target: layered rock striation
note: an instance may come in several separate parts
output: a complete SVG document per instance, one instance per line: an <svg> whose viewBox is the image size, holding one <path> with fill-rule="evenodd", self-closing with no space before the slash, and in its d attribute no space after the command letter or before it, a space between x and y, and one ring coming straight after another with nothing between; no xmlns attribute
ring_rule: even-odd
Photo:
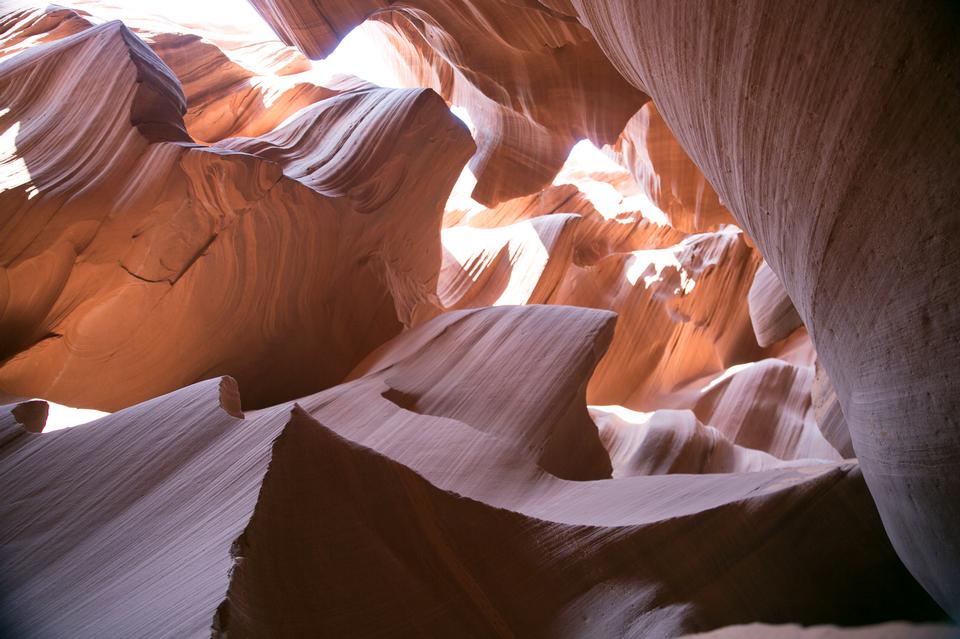
<svg viewBox="0 0 960 639"><path fill-rule="evenodd" d="M926 619L935 609L889 547L856 464L840 462L696 476L634 473L618 478L583 403L586 380L611 338L613 315L604 311L537 305L448 312L393 340L369 357L345 384L285 405L242 414L236 384L228 378L203 382L74 429L39 435L21 431L0 449L6 494L0 522L5 603L14 626L31 635L267 636L410 634L426 635L669 636L752 620L859 623L898 617ZM827 578L839 568L844 580ZM836 599L847 602L838 617Z"/></svg>
<svg viewBox="0 0 960 639"><path fill-rule="evenodd" d="M186 105L176 77L151 50L121 23L110 22L35 46L1 63L0 88L7 104L3 113L3 255L1 387L17 395L46 397L62 403L115 410L221 372L233 375L247 390L245 401L262 406L338 383L363 356L406 326L437 311L436 279L441 257L439 234L442 200L474 147L465 129L431 90L387 90L349 82L264 140L232 139L210 148L192 142L181 117ZM295 146L279 151L289 135L308 135L308 153ZM284 338L308 326L302 340Z"/></svg>
<svg viewBox="0 0 960 639"><path fill-rule="evenodd" d="M572 21L587 28L620 75L655 102L657 111L782 281L812 337L848 424L852 442L895 545L914 573L956 617L960 608L960 480L953 471L960 446L957 424L958 317L955 308L958 227L956 166L960 147L960 101L954 69L960 67L955 8L948 1L918 5L897 0L864 7L829 4L710 3L684 7L662 0L546 0L523 7L564 23L549 32L562 34ZM282 37L312 55L322 55L348 29L375 11L387 15L405 10L406 4L373 3L343 10L320 0L253 1ZM438 52L449 51L458 34L444 11L418 6L418 19L436 26ZM463 3L467 10L488 4Z"/></svg>
<svg viewBox="0 0 960 639"><path fill-rule="evenodd" d="M955 24L944 7L890 2L869 7L559 0L381 1L251 0L282 40L143 15L96 0L77 7L6 9L0 17L0 482L0 635L89 637L518 636L570 637L779 636L950 636L955 627L932 624L957 611L958 552L956 386L956 281L958 108ZM350 75L324 79L313 65L359 24L375 39L369 55L394 68L404 88L384 88ZM118 412L73 429L43 432L55 411L37 398Z"/></svg>

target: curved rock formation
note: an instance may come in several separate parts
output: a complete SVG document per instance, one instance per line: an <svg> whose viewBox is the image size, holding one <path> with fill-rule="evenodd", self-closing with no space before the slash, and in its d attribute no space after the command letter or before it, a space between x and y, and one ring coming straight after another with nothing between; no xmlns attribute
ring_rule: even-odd
<svg viewBox="0 0 960 639"><path fill-rule="evenodd" d="M786 338L803 324L793 304L776 275L764 261L755 274L748 298L751 320L759 346L769 346Z"/></svg>
<svg viewBox="0 0 960 639"><path fill-rule="evenodd" d="M120 23L111 22L20 52L0 65L0 89L7 103L0 120L3 136L0 308L1 357L0 387L19 395L48 397L61 403L113 410L218 373L231 373L248 389L245 401L261 406L335 384L370 350L435 309L436 280L441 258L438 229L442 202L473 147L463 126L430 90L392 91L359 89L303 114L293 125L323 119L322 143L314 136L314 174L285 177L283 164L223 148L205 148L192 143L183 126L184 99L176 79L149 48ZM311 326L297 341L285 338ZM423 141L425 127L437 135ZM403 180L408 171L420 179Z"/></svg>
<svg viewBox="0 0 960 639"><path fill-rule="evenodd" d="M589 307L609 308L621 315L608 357L599 366L590 384L589 402L596 404L617 404L640 410L664 407L663 398L684 385L706 375L719 373L729 366L754 359L761 351L754 340L745 303L748 283L759 262L757 255L744 241L739 230L731 228L723 231L690 236L671 247L610 254L588 267L572 267L563 283L551 298L551 302Z"/></svg>
<svg viewBox="0 0 960 639"><path fill-rule="evenodd" d="M644 217L644 211L622 211L630 203L643 205L628 194L611 206L608 191L634 193L626 182L614 188L598 179L617 181L613 174L586 173L570 160L557 180L573 179L534 196L519 198L490 209L449 210L444 220L460 222L443 230L446 263L440 279L441 300L449 307L458 307L545 302L611 309L621 314L612 344L588 386L588 402L614 404L615 410L691 409L709 430L691 429L695 420L680 418L681 412L654 413L656 427L676 429L676 437L701 452L741 444L751 449L743 454L751 458L763 451L783 460L804 459L839 460L842 456L818 429L816 410L811 410L815 360L804 352L805 335L776 335L776 348L761 350L751 336L757 329L757 280L773 277L761 301L784 299L791 311L789 299L769 269L752 275L759 258L735 229L688 236ZM647 419L633 419L633 432L622 434L627 442L646 441ZM702 469L730 466L728 453L717 453L716 462L702 461ZM751 314L748 320L745 282L753 277ZM724 442L702 447L717 432L724 434ZM578 210L583 217L552 214L552 210ZM679 463L698 467L682 455Z"/></svg>
<svg viewBox="0 0 960 639"><path fill-rule="evenodd" d="M952 305L958 291L960 219L955 210L960 194L956 171L960 157L960 101L955 71L960 65L956 11L947 3L918 4L894 1L855 8L828 3L783 5L773 11L761 0L731 5L720 1L682 7L668 0L571 1L571 5L622 75L651 96L669 126L778 274L813 338L847 420L853 444L894 545L914 574L955 617L960 616L960 476L954 471L960 450L960 395L956 392L960 361L960 315Z"/></svg>
<svg viewBox="0 0 960 639"><path fill-rule="evenodd" d="M687 236L670 225L666 214L651 201L626 170L608 161L606 166L595 167L591 162L570 156L552 185L537 193L508 200L492 208L488 208L464 196L460 189L463 185L463 175L448 200L444 216L444 227L463 226L482 228L503 227L524 220L555 213L580 214L574 260L578 264L592 264L606 255L642 249L663 248L680 243Z"/></svg>
<svg viewBox="0 0 960 639"><path fill-rule="evenodd" d="M268 35L139 15L122 24L129 9L81 0L81 8L6 10L0 21L0 496L0 636L424 636L671 637L693 632L818 636L952 631L940 626L879 625L858 629L737 624L875 624L942 620L938 603L957 615L958 535L956 336L957 163L960 158L960 38L941 7L894 1L868 6L709 2L695 7L657 0L362 0L252 0L284 39L318 58L357 24L380 37L379 55L411 88L388 90L345 75L316 84L321 69ZM121 411L68 431L42 432L51 405L32 396ZM447 104L465 106L476 145Z"/></svg>
<svg viewBox="0 0 960 639"><path fill-rule="evenodd" d="M257 0L252 3L285 42L299 46L310 57L319 58L329 54L344 35L369 17L382 23L380 36L394 45L386 52L413 86L431 87L452 103L465 107L476 126L478 151L469 164L477 179L473 198L488 205L537 191L553 180L576 141L587 138L599 145L615 141L629 119L648 98L625 83L607 61L588 32L580 24L534 3L516 3L487 0L449 3L432 0L397 3L375 0L345 4L320 0L298 3Z"/></svg>
<svg viewBox="0 0 960 639"><path fill-rule="evenodd" d="M585 460L596 432L571 419L582 410L582 398L569 403L573 390L581 397L592 366L611 337L609 319L595 310L534 306L449 313L390 342L353 373L361 378L303 401L304 408L324 424L415 469L437 485L478 500L550 521L586 525L595 515L611 526L645 521L668 502L685 510L701 503L695 493L709 500L720 495L706 488L707 477L663 477L687 496L674 494L655 477L634 478L645 495L659 495L639 507L618 494L629 485L613 481L579 483L559 482L541 469L528 467L536 459L542 469L566 459L562 467L586 476ZM763 474L717 475L719 484L729 488ZM680 562L669 562L672 587L682 588L689 575L681 575ZM674 634L669 630L652 631L655 614L640 625L654 636ZM439 460L448 454L464 460L453 466ZM732 557L731 550L718 550L712 557ZM552 454L544 456L558 436L562 436ZM554 436L546 440L548 425L554 425ZM612 633L609 627L594 632L601 636ZM373 401L379 393L387 402ZM500 443L496 449L488 434ZM772 562L782 568L783 558ZM654 543L660 553L667 549Z"/></svg>
<svg viewBox="0 0 960 639"><path fill-rule="evenodd" d="M0 61L36 45L57 40L77 33L90 27L92 23L77 11L63 7L49 6L43 9L27 7L14 11L4 12L0 17Z"/></svg>
<svg viewBox="0 0 960 639"><path fill-rule="evenodd" d="M232 34L197 32L196 27L188 27L158 18L130 18L124 9L93 1L80 3L81 8L73 9L50 7L24 10L5 16L6 31L0 39L0 57L14 54L31 45L58 39L104 22L103 17L124 18L126 26L147 43L173 72L181 84L187 108L183 116L185 126L193 140L207 143L238 135L255 136L268 132L301 108L335 94L330 88L316 85L309 73L311 63L297 51L276 41L252 44Z"/></svg>
<svg viewBox="0 0 960 639"><path fill-rule="evenodd" d="M812 402L816 421L825 438L845 457L854 457L855 453L852 444L849 429L844 418L836 393L825 371L818 360L815 364L815 375L811 390Z"/></svg>
<svg viewBox="0 0 960 639"><path fill-rule="evenodd" d="M958 453L956 366L945 370L938 362L959 362L958 316L948 302L956 296L958 218L952 207L959 197L955 168L960 147L960 101L951 69L960 66L955 14L946 2L920 6L894 0L857 11L837 5L789 5L775 12L758 0L733 7L720 2L682 8L664 0L544 1L542 12L576 18L589 28L616 68L635 86L653 97L667 124L762 251L774 272L781 278L820 349L824 365L834 382L856 447L895 544L914 571L956 617L960 612L960 479L950 469ZM318 55L342 32L310 24L353 25L365 14L327 11L321 2L284 3L255 1L276 30ZM890 326L877 331L876 318L889 318ZM902 225L903 211L912 211L911 223ZM889 240L890 229L900 229L896 243ZM923 339L912 337L918 326Z"/></svg>
<svg viewBox="0 0 960 639"><path fill-rule="evenodd" d="M355 372L353 381L289 405L240 414L236 386L229 379L204 382L74 429L43 435L22 434L0 449L0 478L9 488L0 507L0 557L8 619L30 633L80 636L153 635L159 623L171 635L286 636L399 633L478 635L668 636L746 621L871 622L892 615L921 619L932 613L927 596L906 574L882 535L865 486L853 464L831 464L712 476L648 476L601 480L612 468L583 405L583 387L612 332L611 313L544 305L447 313L387 343ZM557 477L595 478L600 481L570 482ZM824 578L840 568L845 580ZM846 602L839 618L835 600Z"/></svg>
<svg viewBox="0 0 960 639"><path fill-rule="evenodd" d="M832 460L838 460L842 457L824 437L815 420L811 404L811 387L815 374L810 367L796 366L775 357L732 367L706 385L694 404L693 411L700 420L717 428L732 441L753 449L765 451L782 459L814 458Z"/></svg>
<svg viewBox="0 0 960 639"><path fill-rule="evenodd" d="M426 166L434 167L407 147L411 140L437 139L437 146L450 143L449 138L457 139L463 145L464 135L432 91L386 89L349 77L340 77L328 91L333 96L302 109L280 126L259 138L237 137L220 141L212 147L251 154L277 164L287 176L330 198L346 197L359 214L376 213L404 199L410 199L414 180L424 182L432 199L410 203L437 209L436 200L442 197L445 190L429 188ZM451 170L443 171L443 185L448 189Z"/></svg>
<svg viewBox="0 0 960 639"><path fill-rule="evenodd" d="M573 258L580 217L568 214L556 214L537 217L508 226L486 229L458 226L443 230L444 262L439 283L440 302L448 309L511 304L536 304L545 303L559 284Z"/></svg>
<svg viewBox="0 0 960 639"><path fill-rule="evenodd" d="M336 94L329 88L315 84L308 78L309 62L305 59L291 61L281 58L260 69L245 68L242 63L251 64L245 59L235 60L213 42L190 33L151 32L141 28L135 31L173 71L181 83L186 100L185 124L191 136L198 142L211 143L235 136L258 136L269 132L298 110Z"/></svg>
<svg viewBox="0 0 960 639"><path fill-rule="evenodd" d="M208 380L83 426L41 435L23 433L0 447L0 474L8 487L0 507L0 578L7 631L16 636L208 636L216 611L228 588L232 546L252 515L271 456L273 441L284 429L283 415L251 425L243 422L233 381Z"/></svg>
<svg viewBox="0 0 960 639"><path fill-rule="evenodd" d="M693 474L750 472L786 466L780 459L755 449L735 445L723 433L712 427L701 424L691 410L661 410L650 413L642 413L616 406L590 406L589 411L598 428L601 440L610 455L614 477L676 473ZM803 461L808 464L817 462Z"/></svg>
<svg viewBox="0 0 960 639"><path fill-rule="evenodd" d="M615 158L630 170L636 181L648 195L667 215L672 226L682 231L693 232L712 230L722 224L736 223L729 211L722 204L713 188L676 140L653 103L649 102L633 116L610 151Z"/></svg>

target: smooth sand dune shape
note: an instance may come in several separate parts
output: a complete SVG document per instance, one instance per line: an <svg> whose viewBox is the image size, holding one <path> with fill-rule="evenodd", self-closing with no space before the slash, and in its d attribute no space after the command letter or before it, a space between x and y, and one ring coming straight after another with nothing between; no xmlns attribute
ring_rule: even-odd
<svg viewBox="0 0 960 639"><path fill-rule="evenodd" d="M960 15L944 6L890 0L872 4L586 0L362 0L250 0L265 21L253 30L227 9L210 23L102 0L80 0L66 7L24 5L0 10L0 515L0 636L22 637L930 637L957 637L959 555L956 294L960 144ZM400 88L384 88L329 66L313 66L361 23L372 61L395 72ZM44 431L55 403L117 412L72 428Z"/></svg>

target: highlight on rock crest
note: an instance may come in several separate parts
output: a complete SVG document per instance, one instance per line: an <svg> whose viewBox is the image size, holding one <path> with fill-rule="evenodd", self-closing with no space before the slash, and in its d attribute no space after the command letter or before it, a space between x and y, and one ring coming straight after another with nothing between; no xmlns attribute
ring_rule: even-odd
<svg viewBox="0 0 960 639"><path fill-rule="evenodd" d="M61 6L19 2L0 8L0 481L0 637L960 637L960 312L954 301L960 291L960 14L947 2L812 3L537 0L378 1L263 0L157 4L78 0Z"/></svg>

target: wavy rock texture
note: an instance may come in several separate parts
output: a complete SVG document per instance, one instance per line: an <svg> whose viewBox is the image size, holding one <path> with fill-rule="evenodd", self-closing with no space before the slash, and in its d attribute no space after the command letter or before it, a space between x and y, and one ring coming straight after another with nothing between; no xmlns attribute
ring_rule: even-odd
<svg viewBox="0 0 960 639"><path fill-rule="evenodd" d="M180 80L187 106L184 122L191 137L198 142L211 143L228 137L261 135L270 131L299 109L335 94L330 88L316 84L310 61L298 51L275 40L252 40L252 36L240 30L206 29L199 25L183 25L159 16L131 16L128 8L94 0L74 0L72 15L64 15L49 8L35 12L44 16L41 20L58 19L71 22L80 20L88 24L102 23L104 18L120 19L158 55Z"/></svg>
<svg viewBox="0 0 960 639"><path fill-rule="evenodd" d="M552 299L556 303L609 308L618 312L620 318L610 354L600 365L591 383L591 403L624 405L641 410L652 408L667 394L688 382L707 375L720 373L729 366L753 359L761 352L753 338L745 305L746 285L759 263L756 253L745 243L738 229L729 230L689 236L676 245L607 255L590 266L572 268Z"/></svg>
<svg viewBox="0 0 960 639"><path fill-rule="evenodd" d="M306 54L317 59L331 52L340 38L369 17L380 22L379 35L393 44L384 53L412 86L430 87L452 102L465 108L476 125L478 151L469 164L477 179L473 198L489 205L540 190L557 174L576 140L587 138L598 144L614 143L627 121L648 99L618 76L586 30L577 23L533 3L504 2L499 0L389 2L381 0L368 0L348 4L320 0L298 3L270 0L251 2L285 42L299 46Z"/></svg>
<svg viewBox="0 0 960 639"><path fill-rule="evenodd" d="M770 346L789 339L803 324L793 304L776 275L764 261L755 275L748 298L751 320L758 343L762 346ZM855 456L848 428L831 382L820 362L815 360L815 374L810 391L815 420L824 437L836 451L846 458Z"/></svg>
<svg viewBox="0 0 960 639"><path fill-rule="evenodd" d="M3 599L12 636L157 636L176 637L208 635L216 610L228 588L232 546L254 512L275 439L284 429L283 414L248 425L242 420L235 382L210 380L120 412L86 426L40 435L25 433L6 441L0 451L5 490L0 528Z"/></svg>
<svg viewBox="0 0 960 639"><path fill-rule="evenodd" d="M913 266L949 277L956 227L946 177L957 148L952 132L931 140L929 96L914 99L933 63L956 61L956 45L933 23L933 8L703 4L501 0L332 3L325 0L253 0L283 40L318 58L364 19L410 89L385 89L345 76L319 86L305 56L274 40L147 16L105 23L128 9L84 0L80 8L10 11L0 21L0 446L0 636L424 636L671 637L713 630L720 636L946 636L954 627L902 623L942 620L938 603L954 611L954 480L943 473L957 442L948 417L932 432L929 419L950 406L924 360L956 328L948 284L927 282ZM42 433L49 405L30 396L121 411L72 430ZM918 197L920 226L891 238L893 203L903 211ZM950 126L958 110L941 77L930 83ZM467 108L477 145L446 104ZM903 412L925 401L914 440ZM757 624L882 624L858 629Z"/></svg>
<svg viewBox="0 0 960 639"><path fill-rule="evenodd" d="M668 219L624 169L613 165L590 170L583 159L570 159L552 186L535 195L515 198L490 209L455 196L447 203L442 238L446 254L440 289L461 290L468 286L477 301L460 301L461 307L524 302L524 296L501 297L512 282L526 282L525 291L539 291L534 301L611 309L620 315L613 345L591 382L591 403L624 404L647 411L681 383L721 373L726 367L757 358L763 352L754 338L747 306L748 285L761 260L735 226L700 234L684 234L668 224Z"/></svg>
<svg viewBox="0 0 960 639"><path fill-rule="evenodd" d="M442 200L473 147L464 128L431 91L355 88L303 114L291 125L309 131L318 120L324 127L311 138L313 171L297 171L268 151L273 137L263 141L253 154L193 145L183 126L184 100L176 78L148 48L120 23L111 22L32 48L6 60L0 68L0 88L7 105L2 116L4 167L2 258L0 386L11 393L112 410L218 373L232 373L244 386L249 405L265 405L337 383L365 354L412 322L436 311L436 277L442 259L438 233ZM286 338L308 326L301 340ZM403 180L408 171L422 178Z"/></svg>
<svg viewBox="0 0 960 639"><path fill-rule="evenodd" d="M572 0L571 5L623 76L651 96L672 131L761 250L772 270L779 276L813 338L847 420L853 444L894 545L914 574L955 617L960 616L960 476L954 471L960 451L960 395L956 391L960 365L960 315L951 301L957 297L960 182L955 171L960 157L960 93L956 89L960 55L956 10L948 3L917 4L894 1L856 8L828 3L783 5L774 10L762 0L731 5L720 1L681 7L668 1Z"/></svg>
<svg viewBox="0 0 960 639"><path fill-rule="evenodd" d="M950 469L960 449L955 366L942 367L940 361L960 362L958 314L947 301L955 297L959 219L952 207L959 196L955 168L960 150L960 106L953 69L959 67L955 13L946 3L918 6L892 0L861 11L835 5L770 7L759 1L733 6L720 2L678 9L672 2L558 0L541 5L586 24L615 66L634 86L652 96L662 117L757 245L782 281L818 344L889 532L913 571L954 615L960 615L960 479ZM337 25L356 24L363 14L324 12L320 2L256 2L270 23L289 40L318 55L338 37ZM895 243L889 240L890 229L902 228L902 211L916 212ZM310 28L311 16L322 15L331 28ZM786 67L791 71L786 86L780 83ZM891 322L878 330L877 317Z"/></svg>
<svg viewBox="0 0 960 639"><path fill-rule="evenodd" d="M748 300L751 320L758 344L762 346L769 346L786 338L803 324L793 304L776 275L764 261L757 271L750 289Z"/></svg>
<svg viewBox="0 0 960 639"><path fill-rule="evenodd" d="M703 462L703 469L739 468L740 458L787 460L807 459L834 460L854 456L842 439L843 424L827 426L842 435L827 439L818 421L836 418L813 408L814 354L805 333L791 325L767 340L769 348L761 348L754 337L757 321L756 282L769 273L739 230L731 226L714 232L688 235L654 221L647 215L666 217L619 168L591 172L576 159L566 164L555 185L536 196L517 198L490 209L449 200L442 237L446 256L440 278L441 300L450 308L546 302L614 310L620 315L612 344L591 379L587 391L587 402L632 416L608 442L608 449L630 447L629 442L643 440L648 429L654 433L646 442L659 442L661 450L648 460L652 443L640 454L639 468L668 468L670 458L690 467L684 449L717 448L716 459ZM762 300L787 298L774 275ZM657 432L672 429L677 437L660 437ZM830 390L828 381L817 388L826 397ZM742 461L742 468L754 468L753 461ZM554 212L573 209L579 216Z"/></svg>
<svg viewBox="0 0 960 639"><path fill-rule="evenodd" d="M715 426L732 442L771 453L782 459L812 458L827 459L840 459L837 450L826 440L818 427L811 404L811 388L814 378L813 367L793 365L776 357L732 367L704 387L692 410L704 422Z"/></svg>
<svg viewBox="0 0 960 639"><path fill-rule="evenodd" d="M616 142L609 150L614 157L631 171L636 181L648 195L667 215L672 226L682 231L693 232L711 230L722 224L731 224L735 221L704 176L678 143L654 105L651 101L643 106L630 120Z"/></svg>
<svg viewBox="0 0 960 639"><path fill-rule="evenodd" d="M574 259L577 264L591 264L608 254L650 248L664 248L681 242L686 236L670 225L667 215L652 202L626 169L599 156L592 158L605 161L605 166L598 167L586 159L568 159L552 185L536 193L508 200L490 209L469 197L467 192L472 182L469 175L462 175L447 202L444 217L444 227L462 226L480 228L503 227L520 221L555 213L574 213L580 215Z"/></svg>
<svg viewBox="0 0 960 639"><path fill-rule="evenodd" d="M642 430L659 427L676 431L676 439L664 438L665 455L685 457L682 448L704 443L680 443L691 438L698 442L723 437L710 445L730 452L717 452L718 458L736 457L734 443L750 448L747 457L762 451L780 460L804 459L839 460L842 456L821 431L811 395L815 376L813 359L788 353L806 338L778 342L765 360L748 361L765 353L753 340L747 312L746 285L758 259L736 229L690 236L673 247L609 254L592 264L576 265L575 256L581 254L578 217L566 214L549 214L507 226L485 229L457 225L444 230L445 264L440 280L441 299L446 305L462 307L546 302L614 310L620 315L608 353L600 362L587 387L587 401L631 414L631 409L657 411L650 427L647 419L628 420L636 432L626 438L644 437ZM735 472L738 462L718 461L716 467Z"/></svg>
<svg viewBox="0 0 960 639"><path fill-rule="evenodd" d="M785 466L780 459L759 450L735 445L723 433L712 427L703 425L690 410L660 410L650 413L642 413L616 406L590 406L589 411L598 428L602 442L610 454L614 477L676 473L693 474L750 472Z"/></svg>
<svg viewBox="0 0 960 639"><path fill-rule="evenodd" d="M184 121L191 136L199 142L211 143L235 136L254 136L266 134L300 109L335 94L327 87L318 85L308 79L309 62L302 58L293 62L284 59L270 60L270 64L253 66L246 58L232 59L220 46L196 35L187 33L154 32L141 28L135 31L172 70L181 82L187 105ZM252 69L242 65L249 63Z"/></svg>
<svg viewBox="0 0 960 639"><path fill-rule="evenodd" d="M535 218L504 227L485 229L458 226L443 230L442 238L445 255L441 273L439 294L441 302L449 309L496 305L545 303L558 285L573 258L574 242L581 217L569 214L555 214Z"/></svg>
<svg viewBox="0 0 960 639"><path fill-rule="evenodd" d="M87 29L93 24L80 12L64 7L49 6L43 9L28 7L23 7L16 11L4 11L2 18L2 31L0 31L0 61L37 45L61 39Z"/></svg>
<svg viewBox="0 0 960 639"><path fill-rule="evenodd" d="M229 379L204 382L74 429L39 435L22 433L0 448L5 495L0 523L5 601L13 626L37 635L105 636L266 635L417 633L431 635L667 636L755 619L866 622L893 614L913 619L930 614L929 600L904 571L884 538L860 474L852 464L824 464L747 473L608 479L612 467L583 403L583 388L613 329L611 313L546 305L449 312L389 342L355 371L353 381L288 405L240 414L236 385ZM848 602L838 620L834 599ZM846 579L823 579L838 569Z"/></svg>

